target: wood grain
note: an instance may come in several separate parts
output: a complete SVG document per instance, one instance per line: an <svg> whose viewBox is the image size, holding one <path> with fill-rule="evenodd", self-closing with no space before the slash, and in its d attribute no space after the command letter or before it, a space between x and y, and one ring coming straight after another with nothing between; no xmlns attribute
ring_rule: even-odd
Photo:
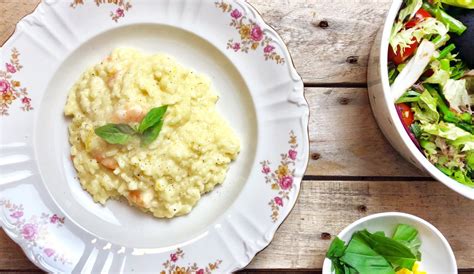
<svg viewBox="0 0 474 274"><path fill-rule="evenodd" d="M306 175L327 176L398 176L417 177L426 175L406 161L392 148L378 127L372 114L368 100L367 89L363 88L307 88L305 94L310 106L310 130L311 156Z"/></svg>
<svg viewBox="0 0 474 274"><path fill-rule="evenodd" d="M474 201L464 198L436 182L385 182L375 181L371 182L357 181L304 181L296 207L278 231L275 238L268 248L261 252L250 264L248 268L320 268L330 240L324 240L320 237L323 232L335 235L352 222L367 215L379 212L396 211L414 214L430 222L440 230L451 244L455 254L459 268L471 268L474 255L474 240L472 236L474 232L472 224L474 220Z"/></svg>
<svg viewBox="0 0 474 274"><path fill-rule="evenodd" d="M30 270L37 269L34 264L30 262L24 254L21 248L12 241L5 233L2 228L0 231L0 270Z"/></svg>
<svg viewBox="0 0 474 274"><path fill-rule="evenodd" d="M292 55L296 68L306 83L365 83L368 55L376 33L383 22L392 0L366 0L362 1L332 0L278 0L274 1L262 0L249 0L256 7L266 21L277 30L287 45ZM328 26L323 28L319 25L321 21L326 21Z"/></svg>
<svg viewBox="0 0 474 274"><path fill-rule="evenodd" d="M4 42L8 39L15 29L15 25L21 18L33 11L39 2L40 1L34 0L18 0L20 1L12 0L0 0L0 44L4 45Z"/></svg>
<svg viewBox="0 0 474 274"><path fill-rule="evenodd" d="M433 224L443 233L450 243L454 251L459 268L472 268L472 258L474 258L474 240L472 236L474 232L472 224L474 220L474 202L460 196L439 183L432 181L405 182L359 181L305 181L302 186L301 194L295 207L290 215L277 232L276 236L270 246L256 256L248 268L253 269L320 269L330 240L321 239L321 233L329 233L335 235L352 222L360 218L377 212L398 211L417 215ZM4 234L0 232L0 267L6 269L31 269L31 264L24 257L20 250L11 243Z"/></svg>
<svg viewBox="0 0 474 274"><path fill-rule="evenodd" d="M296 67L306 83L366 83L366 69L369 51L377 30L383 22L385 14L392 0L367 0L363 1L327 0L249 0L251 4L257 8L267 22L279 32L289 49ZM0 0L0 11L2 15L0 19L0 43L2 44L11 34L17 21L26 14L31 12L37 4L38 0ZM320 21L326 21L328 26L324 28L320 27Z"/></svg>

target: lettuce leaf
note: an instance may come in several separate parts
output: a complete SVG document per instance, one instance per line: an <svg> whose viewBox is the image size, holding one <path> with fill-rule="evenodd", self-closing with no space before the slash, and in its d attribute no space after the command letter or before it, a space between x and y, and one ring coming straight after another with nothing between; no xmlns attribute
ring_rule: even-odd
<svg viewBox="0 0 474 274"><path fill-rule="evenodd" d="M448 32L448 30L444 24L438 20L432 17L429 17L420 22L416 26L407 29L403 29L394 35L390 40L390 44L393 49L397 49L399 46L402 53L404 52L405 48L407 48L412 44L414 39L419 42L425 37L429 35L436 35L445 36Z"/></svg>
<svg viewBox="0 0 474 274"><path fill-rule="evenodd" d="M446 99L449 103L449 107L461 113L467 110L470 112L470 107L471 101L468 92L466 88L466 80L464 79L458 80L448 79L445 85L442 86L443 90L443 94Z"/></svg>
<svg viewBox="0 0 474 274"><path fill-rule="evenodd" d="M442 86L444 86L449 79L450 79L450 72L443 69L441 69L439 60L436 60L430 63L430 67L433 72L433 73L430 77L425 80L424 79L424 83L438 84Z"/></svg>
<svg viewBox="0 0 474 274"><path fill-rule="evenodd" d="M406 1L406 7L399 11L398 18L392 28L390 39L390 42L394 36L403 28L405 22L409 21L421 7L422 5L422 0L410 0Z"/></svg>
<svg viewBox="0 0 474 274"><path fill-rule="evenodd" d="M415 120L419 120L421 124L426 124L437 123L440 117L437 111L437 103L436 99L432 97L430 93L426 89L419 97L417 104L413 107Z"/></svg>
<svg viewBox="0 0 474 274"><path fill-rule="evenodd" d="M444 138L453 141L461 137L468 136L472 135L470 133L462 129L451 123L447 123L443 121L441 121L437 124L432 124L434 123L426 124L421 124L421 128L425 135L425 133L426 133Z"/></svg>
<svg viewBox="0 0 474 274"><path fill-rule="evenodd" d="M472 135L464 136L460 137L453 141L451 144L456 147L461 151L469 151L474 150L474 135L470 134Z"/></svg>

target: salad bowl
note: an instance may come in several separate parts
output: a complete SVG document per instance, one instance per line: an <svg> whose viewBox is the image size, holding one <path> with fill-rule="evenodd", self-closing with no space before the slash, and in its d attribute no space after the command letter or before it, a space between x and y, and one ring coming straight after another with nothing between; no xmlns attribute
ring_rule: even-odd
<svg viewBox="0 0 474 274"><path fill-rule="evenodd" d="M368 91L370 104L375 118L380 128L392 146L408 161L437 180L458 193L470 199L474 199L474 188L462 184L446 175L433 165L425 156L415 144L407 133L396 109L393 98L389 82L388 68L388 62L387 58L389 49L389 40L392 28L403 1L401 0L394 0L389 10L384 24L379 31L376 37L370 53L368 69Z"/></svg>

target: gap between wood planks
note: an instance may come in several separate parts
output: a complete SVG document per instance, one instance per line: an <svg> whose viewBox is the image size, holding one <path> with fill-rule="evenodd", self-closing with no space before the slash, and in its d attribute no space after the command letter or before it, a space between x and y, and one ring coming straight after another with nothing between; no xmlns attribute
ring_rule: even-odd
<svg viewBox="0 0 474 274"><path fill-rule="evenodd" d="M435 181L435 179L428 177L422 177L400 176L340 176L334 175L328 176L320 175L322 176L316 175L303 175L303 181L425 181L423 182L430 181Z"/></svg>
<svg viewBox="0 0 474 274"><path fill-rule="evenodd" d="M311 83L304 83L304 87L307 88L367 88L367 83L344 82L340 82L332 83L331 82L327 83L313 83L309 82Z"/></svg>

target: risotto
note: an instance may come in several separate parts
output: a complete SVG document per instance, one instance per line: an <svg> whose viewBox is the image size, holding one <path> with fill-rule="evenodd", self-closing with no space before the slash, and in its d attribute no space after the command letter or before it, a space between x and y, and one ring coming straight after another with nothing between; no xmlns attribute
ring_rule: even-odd
<svg viewBox="0 0 474 274"><path fill-rule="evenodd" d="M224 181L230 162L235 160L240 150L240 142L234 131L216 110L217 94L211 87L211 82L207 77L184 67L171 57L163 54L147 55L135 49L122 48L114 50L105 60L86 71L70 90L65 109L65 115L71 117L69 128L69 140L71 144L71 156L82 186L93 197L94 201L104 204L109 198L124 198L132 205L159 218L169 218L189 213L203 195ZM95 129L109 123L126 124L135 129L151 108L168 105L163 121L163 125L157 138L147 146L143 146L138 138L133 138L125 144L110 144L96 134Z"/></svg>

